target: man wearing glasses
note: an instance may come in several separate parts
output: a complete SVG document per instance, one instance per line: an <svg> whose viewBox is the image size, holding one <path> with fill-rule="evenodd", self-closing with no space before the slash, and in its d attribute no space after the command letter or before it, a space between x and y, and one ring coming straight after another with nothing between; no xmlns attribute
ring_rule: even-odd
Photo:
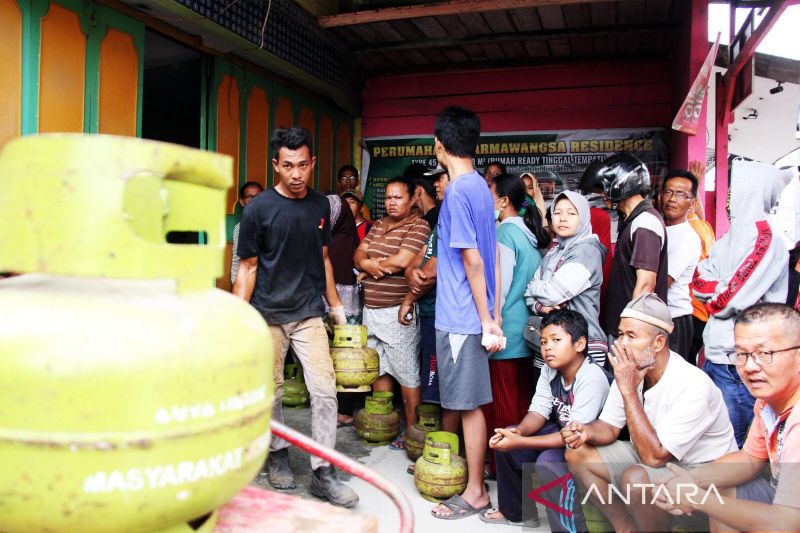
<svg viewBox="0 0 800 533"><path fill-rule="evenodd" d="M749 391L756 399L753 422L742 450L730 453L711 464L689 471L670 466L675 477L668 482L658 506L674 515L702 512L710 517L710 531L800 531L800 432L800 410L793 411L800 398L800 312L784 304L764 303L746 308L735 320L735 351L727 355ZM680 483L700 488L699 497L676 502ZM703 500L702 495L713 485L723 497ZM770 482L759 475L767 463L770 467Z"/></svg>
<svg viewBox="0 0 800 533"><path fill-rule="evenodd" d="M339 194L340 194L350 191L358 191L360 196L359 177L358 170L352 165L347 164L340 168L338 174L338 180ZM361 218L365 221L372 221L371 214L369 207L362 200L361 207Z"/></svg>
<svg viewBox="0 0 800 533"><path fill-rule="evenodd" d="M265 189L259 182L247 181L240 189L239 199L238 203L243 209L259 194ZM240 259L237 253L240 225L238 222L234 227L232 238L232 256L230 276L232 286L235 283L238 272Z"/></svg>
<svg viewBox="0 0 800 533"><path fill-rule="evenodd" d="M668 250L668 286L667 303L674 326L674 330L669 337L669 348L680 355L690 363L695 364L695 354L691 353L691 344L693 336L692 314L693 310L689 286L701 254L701 240L688 221L688 213L695 204L698 185L698 179L688 171L674 171L669 173L665 179L663 188L660 194L660 209L666 227Z"/></svg>

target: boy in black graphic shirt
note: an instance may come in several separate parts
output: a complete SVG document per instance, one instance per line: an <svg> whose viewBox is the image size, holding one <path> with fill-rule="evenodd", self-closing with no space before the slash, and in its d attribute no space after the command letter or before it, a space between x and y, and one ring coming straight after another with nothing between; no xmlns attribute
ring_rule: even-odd
<svg viewBox="0 0 800 533"><path fill-rule="evenodd" d="M543 485L567 474L564 456L564 444L559 431L571 421L594 421L603 407L609 388L609 375L586 356L588 325L583 315L571 310L555 310L544 317L541 326L541 349L546 365L542 370L528 413L516 428L497 428L488 445L494 452L497 465L498 507L481 513L481 520L491 523L513 524L522 520L522 471L524 463L534 463L539 481ZM579 502L573 498L560 502L565 494L556 495L557 488L542 494L557 507L563 507L571 511L571 516L547 509L551 531L586 531ZM570 479L566 488L574 493L574 482ZM532 528L538 525L528 523Z"/></svg>

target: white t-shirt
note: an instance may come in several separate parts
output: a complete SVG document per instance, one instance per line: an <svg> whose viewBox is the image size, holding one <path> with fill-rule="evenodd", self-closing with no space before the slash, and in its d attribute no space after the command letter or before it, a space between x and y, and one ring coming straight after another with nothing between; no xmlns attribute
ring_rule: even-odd
<svg viewBox="0 0 800 533"><path fill-rule="evenodd" d="M668 275L675 280L668 290L667 297L667 302L671 317L678 317L692 314L693 310L689 288L697 264L701 253L701 239L688 222L666 227L668 239Z"/></svg>
<svg viewBox="0 0 800 533"><path fill-rule="evenodd" d="M676 460L685 464L693 464L709 462L737 449L732 426L720 390L702 370L690 364L674 352L670 352L670 358L661 379L642 396L643 382L639 387L639 396L643 402L645 414L655 430L660 443L669 451ZM599 419L618 428L626 426L626 418L623 399L615 381L611 386L607 400Z"/></svg>

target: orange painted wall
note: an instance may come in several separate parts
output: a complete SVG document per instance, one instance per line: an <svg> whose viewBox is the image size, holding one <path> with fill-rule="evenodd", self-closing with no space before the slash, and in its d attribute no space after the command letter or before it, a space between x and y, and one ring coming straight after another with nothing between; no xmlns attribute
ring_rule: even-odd
<svg viewBox="0 0 800 533"><path fill-rule="evenodd" d="M298 126L302 127L306 129L311 133L312 140L315 134L315 123L313 111L308 108L303 107L300 111Z"/></svg>
<svg viewBox="0 0 800 533"><path fill-rule="evenodd" d="M312 144L315 136L315 128L316 126L313 112L310 108L303 107L300 111L298 123L298 126L306 129L310 132L312 140ZM320 190L315 183L312 183L311 186ZM314 146L315 153L318 153L318 147ZM312 175L312 180L314 179Z"/></svg>
<svg viewBox="0 0 800 533"><path fill-rule="evenodd" d="M353 164L352 159L352 142L350 130L347 123L341 123L337 130L337 148L336 167L337 169L346 164Z"/></svg>
<svg viewBox="0 0 800 533"><path fill-rule="evenodd" d="M269 110L266 92L258 87L254 87L250 92L247 111L248 120L247 125L247 165L246 169L247 181L255 181L266 187L268 162L268 120Z"/></svg>
<svg viewBox="0 0 800 533"><path fill-rule="evenodd" d="M275 112L274 123L275 128L284 127L289 127L293 126L293 115L292 104L288 99L281 97L278 101Z"/></svg>
<svg viewBox="0 0 800 533"><path fill-rule="evenodd" d="M133 38L129 34L110 28L101 43L99 65L100 69L99 88L99 132L118 135L135 136L137 123L137 97L138 91L139 59Z"/></svg>
<svg viewBox="0 0 800 533"><path fill-rule="evenodd" d="M53 132L60 131L83 132L84 108L85 61L86 38L80 27L78 14L55 4L51 4L48 14L42 20L41 35L40 89L39 128L40 132Z"/></svg>
<svg viewBox="0 0 800 533"><path fill-rule="evenodd" d="M331 118L322 115L319 122L319 141L316 149L319 187L319 191L334 190L333 181L332 177L334 172L333 168L333 130Z"/></svg>
<svg viewBox="0 0 800 533"><path fill-rule="evenodd" d="M235 79L229 75L223 75L218 87L217 124L217 151L234 157L234 184L229 188L226 200L226 211L229 215L234 213L238 195L239 156L240 146L240 93L238 85Z"/></svg>
<svg viewBox="0 0 800 533"><path fill-rule="evenodd" d="M22 16L19 8L14 0L0 0L0 33L3 37L0 41L0 96L0 149L9 140L20 134L21 118L21 102L22 30Z"/></svg>
<svg viewBox="0 0 800 533"><path fill-rule="evenodd" d="M275 111L274 122L274 126L276 129L282 127L290 127L294 125L292 103L287 99L282 97L278 99ZM274 169L272 169L270 164L269 172L270 172L272 185L275 185ZM269 154L271 159L273 154Z"/></svg>

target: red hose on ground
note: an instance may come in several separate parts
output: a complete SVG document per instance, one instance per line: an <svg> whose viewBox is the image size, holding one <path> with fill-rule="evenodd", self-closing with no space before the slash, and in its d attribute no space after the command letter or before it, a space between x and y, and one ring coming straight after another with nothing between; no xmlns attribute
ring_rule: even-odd
<svg viewBox="0 0 800 533"><path fill-rule="evenodd" d="M340 469L360 478L381 490L391 499L399 510L400 518L400 533L412 533L414 524L413 513L409 502L405 495L395 486L375 471L335 450L322 446L309 437L280 423L271 420L271 430L274 435L281 438L303 450L327 461Z"/></svg>

